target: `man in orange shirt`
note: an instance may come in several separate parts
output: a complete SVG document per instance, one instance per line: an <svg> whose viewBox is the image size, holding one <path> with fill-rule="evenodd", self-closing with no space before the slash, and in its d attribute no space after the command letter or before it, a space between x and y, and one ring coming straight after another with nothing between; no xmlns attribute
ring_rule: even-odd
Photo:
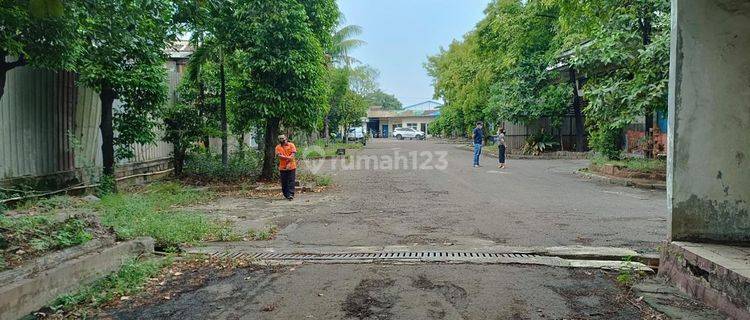
<svg viewBox="0 0 750 320"><path fill-rule="evenodd" d="M278 135L279 143L275 148L275 152L279 160L279 168L282 191L285 198L291 201L294 197L296 180L296 160L295 158L297 150L295 145L287 140L286 135Z"/></svg>

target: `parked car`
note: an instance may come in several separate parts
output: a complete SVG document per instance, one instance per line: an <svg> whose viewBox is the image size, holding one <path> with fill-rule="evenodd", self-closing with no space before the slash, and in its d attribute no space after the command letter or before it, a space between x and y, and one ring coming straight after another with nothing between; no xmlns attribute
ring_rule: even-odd
<svg viewBox="0 0 750 320"><path fill-rule="evenodd" d="M400 127L394 129L392 136L399 140L408 139L415 139L424 140L426 136L424 132L414 129L406 127Z"/></svg>
<svg viewBox="0 0 750 320"><path fill-rule="evenodd" d="M364 138L364 131L362 127L353 127L348 130L347 135L347 139L351 141L356 141L363 140Z"/></svg>

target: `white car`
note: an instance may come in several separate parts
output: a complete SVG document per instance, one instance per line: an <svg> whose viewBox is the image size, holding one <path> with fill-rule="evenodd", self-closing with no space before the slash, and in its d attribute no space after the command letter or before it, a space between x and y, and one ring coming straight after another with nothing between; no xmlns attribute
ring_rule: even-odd
<svg viewBox="0 0 750 320"><path fill-rule="evenodd" d="M414 129L406 127L400 127L394 129L392 136L399 140L407 139L417 139L422 140L426 137L424 132Z"/></svg>
<svg viewBox="0 0 750 320"><path fill-rule="evenodd" d="M362 127L353 127L348 130L347 135L347 139L351 141L356 141L365 139L364 138L364 131Z"/></svg>

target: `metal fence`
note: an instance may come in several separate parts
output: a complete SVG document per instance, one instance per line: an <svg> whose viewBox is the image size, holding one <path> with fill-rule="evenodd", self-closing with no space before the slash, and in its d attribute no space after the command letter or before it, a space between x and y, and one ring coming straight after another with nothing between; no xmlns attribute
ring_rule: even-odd
<svg viewBox="0 0 750 320"><path fill-rule="evenodd" d="M0 100L0 181L22 177L35 177L74 172L85 167L97 167L102 165L101 146L101 135L99 129L101 106L98 94L91 89L76 86L75 75L71 73L37 70L21 66L8 72L4 96ZM135 154L134 158L122 161L120 165L151 161L171 157L172 145L158 140L155 144L132 146ZM173 103L176 96L175 91L180 78L180 73L170 71L168 75L169 93L169 103Z"/></svg>
<svg viewBox="0 0 750 320"><path fill-rule="evenodd" d="M507 148L513 152L521 152L526 141L530 136L543 130L553 136L562 145L562 150L569 151L575 150L576 137L575 126L575 120L573 116L564 116L559 127L553 127L548 118L542 118L534 122L528 124L507 122L502 123L506 131L506 137L505 139Z"/></svg>

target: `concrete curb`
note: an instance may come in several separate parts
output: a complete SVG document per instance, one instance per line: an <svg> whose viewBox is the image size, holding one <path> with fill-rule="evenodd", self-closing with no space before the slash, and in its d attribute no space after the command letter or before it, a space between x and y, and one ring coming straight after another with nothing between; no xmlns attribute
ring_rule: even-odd
<svg viewBox="0 0 750 320"><path fill-rule="evenodd" d="M154 252L154 240L150 238L139 238L135 240L119 243L105 248L97 247L91 252L81 255L80 251L92 248L80 248L57 253L55 258L51 259L43 257L31 262L32 267L18 271L14 270L7 271L0 274L0 279L5 279L0 285L0 319L19 319L45 306L51 301L61 295L70 293L81 286L90 283L99 278L119 269L123 263L138 256Z"/></svg>
<svg viewBox="0 0 750 320"><path fill-rule="evenodd" d="M632 187L643 189L658 190L666 190L666 183L646 183L631 179L610 177L588 172L578 170L574 172L577 176L588 179L621 186Z"/></svg>
<svg viewBox="0 0 750 320"><path fill-rule="evenodd" d="M662 256L660 263L659 274L666 277L683 292L689 296L700 301L725 313L732 319L750 320L750 272L745 252L735 254L737 250L729 246L683 242L669 242L662 250ZM734 255L725 255L731 251ZM718 251L714 248L723 248Z"/></svg>

